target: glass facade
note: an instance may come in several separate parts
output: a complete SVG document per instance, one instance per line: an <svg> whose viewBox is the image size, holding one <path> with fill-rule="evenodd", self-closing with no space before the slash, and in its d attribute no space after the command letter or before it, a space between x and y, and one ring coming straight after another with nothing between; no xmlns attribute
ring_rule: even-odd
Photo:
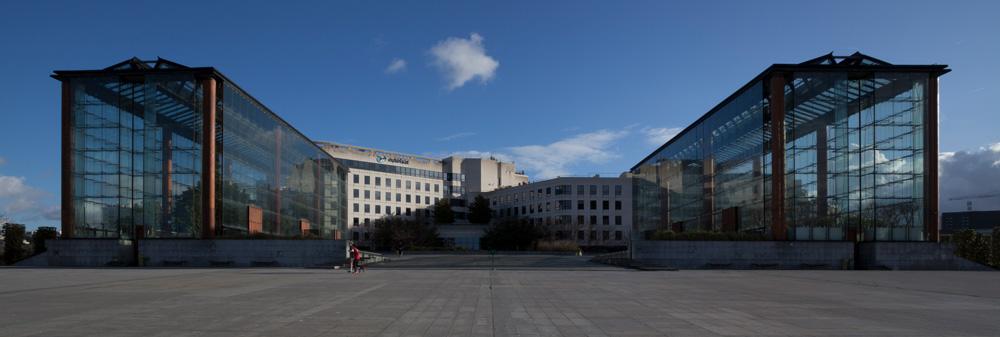
<svg viewBox="0 0 1000 337"><path fill-rule="evenodd" d="M949 71L943 66L896 66L857 53L848 57L825 56L797 65L774 65L633 168L634 180L634 234L658 230L691 231L738 231L767 234L776 240L798 240L919 241L936 240L937 77Z"/></svg>
<svg viewBox="0 0 1000 337"><path fill-rule="evenodd" d="M57 71L55 77L63 82L63 229L65 237L134 239L138 234L148 238L188 238L251 232L259 232L289 235L306 231L326 237L333 237L346 226L346 176L348 170L212 68L189 68L164 60L157 61L155 65L133 59L100 71ZM214 116L214 136L206 137L206 116ZM215 221L204 221L208 213Z"/></svg>

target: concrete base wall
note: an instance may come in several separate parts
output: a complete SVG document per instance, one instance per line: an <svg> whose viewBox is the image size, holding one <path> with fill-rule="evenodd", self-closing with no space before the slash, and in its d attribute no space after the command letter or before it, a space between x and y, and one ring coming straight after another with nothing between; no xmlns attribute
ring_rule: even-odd
<svg viewBox="0 0 1000 337"><path fill-rule="evenodd" d="M858 268L867 269L914 270L955 270L982 271L994 269L960 257L954 254L956 243L908 242L865 242L859 244L859 256L856 263Z"/></svg>
<svg viewBox="0 0 1000 337"><path fill-rule="evenodd" d="M143 266L156 267L302 267L324 264L338 264L345 263L347 256L347 240L228 240L172 239L154 240L141 240L138 245L138 255L143 257ZM136 265L139 260L131 241L85 239L47 240L47 252L18 263L17 266L58 266L97 267L113 265Z"/></svg>
<svg viewBox="0 0 1000 337"><path fill-rule="evenodd" d="M19 262L15 266L77 266L90 267L124 265L134 261L134 250L130 241L113 239L63 239L59 240L46 240L46 252Z"/></svg>
<svg viewBox="0 0 1000 337"><path fill-rule="evenodd" d="M639 263L683 269L842 269L842 260L854 258L854 245L850 242L790 242L768 241L635 241L634 259Z"/></svg>

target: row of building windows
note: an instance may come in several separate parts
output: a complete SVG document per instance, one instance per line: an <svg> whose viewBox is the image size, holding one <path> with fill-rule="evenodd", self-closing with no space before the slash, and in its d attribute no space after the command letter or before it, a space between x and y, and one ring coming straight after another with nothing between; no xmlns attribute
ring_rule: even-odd
<svg viewBox="0 0 1000 337"><path fill-rule="evenodd" d="M520 209L520 214L532 214L536 212L546 212L555 210L556 211L573 210L572 204L572 200L560 200L555 202L549 202L517 206L506 208L508 214L512 208L514 213L513 214L518 215L518 209ZM587 203L583 200L577 200L576 210L587 210ZM600 204L600 210L610 210L611 204L609 200L602 200ZM598 210L598 200L589 200L589 210ZM616 200L614 203L614 210L622 210L622 201Z"/></svg>
<svg viewBox="0 0 1000 337"><path fill-rule="evenodd" d="M611 240L611 234L609 230L601 231L602 236L598 237L598 231L594 230L589 231L589 235L590 236L585 236L585 231L579 230L581 231L576 231L577 236L575 240L582 241L587 241L589 237L589 240ZM557 238L565 240L571 239L570 232L557 231L555 234ZM623 235L622 231L614 231L614 240L623 240Z"/></svg>
<svg viewBox="0 0 1000 337"><path fill-rule="evenodd" d="M599 224L597 215L589 215L589 223L584 221L587 220L588 216L578 215L574 224L572 221L572 216L566 215L561 216L540 218L534 218L538 225L544 225L548 226L554 223L557 225L569 224L582 225L611 225L611 217L607 215L601 216ZM509 208L505 210L501 210L499 216L504 217L517 216L516 211L512 214ZM623 224L622 220L622 216L614 216L614 225L619 226Z"/></svg>
<svg viewBox="0 0 1000 337"><path fill-rule="evenodd" d="M415 184L415 190L420 191L422 184L425 191L430 192L431 190L431 183L422 183L418 181L412 181L399 179L395 179L395 188L402 189L405 181L405 189L411 190ZM363 177L364 185L372 185L373 180L371 176L366 175ZM382 187L382 177L374 177L374 186ZM357 174L353 174L353 184L360 184L361 176ZM385 187L392 188L392 178L385 178ZM440 184L434 184L433 187L434 192L440 192Z"/></svg>
<svg viewBox="0 0 1000 337"><path fill-rule="evenodd" d="M558 186L537 189L519 193L508 194L504 196L493 197L492 204L494 205L515 202L522 200L531 200L539 198L563 195L573 195L573 189L572 185L556 185ZM600 185L601 189L601 196L610 196L611 190L611 185ZM598 196L598 185L589 185L589 196ZM621 185L614 185L614 196L617 198L621 196L623 190ZM576 195L580 196L585 195L585 185L576 185Z"/></svg>
<svg viewBox="0 0 1000 337"><path fill-rule="evenodd" d="M442 172L411 168L382 164L373 163L347 159L337 159L342 163L352 169L356 169L381 172L395 174L429 178L434 179L448 181L465 181L465 175L456 173L446 173Z"/></svg>
<svg viewBox="0 0 1000 337"><path fill-rule="evenodd" d="M374 214L382 214L382 205L377 205L365 204L363 205L364 213L372 213L372 206L374 206ZM402 207L395 207L395 213L391 212L393 206L386 205L384 214L389 215L400 215ZM359 213L362 206L358 203L353 203L353 213ZM406 212L405 215L410 217L411 208L405 208Z"/></svg>
<svg viewBox="0 0 1000 337"><path fill-rule="evenodd" d="M402 202L420 204L421 202L421 195L416 195L396 193L395 196L395 202ZM383 200L383 193L380 191L374 191L374 200ZM356 200L361 198L361 191L358 189L353 189L353 196ZM385 201L393 201L393 194L385 191L384 196ZM368 200L372 199L372 191L364 190L364 199ZM431 196L423 196L424 204L431 204ZM439 197L433 197L434 204L438 203L440 199ZM403 200L405 195L405 201Z"/></svg>
<svg viewBox="0 0 1000 337"><path fill-rule="evenodd" d="M421 216L421 212L423 217L431 218L431 209L421 209L413 210L410 208L405 208L405 213L402 213L402 209L399 207L395 207L395 213L391 213L391 207L387 206L385 208L385 215L392 215L409 217L414 216ZM353 226L357 227L361 224L362 218L358 217L353 217ZM363 218L364 227L369 227L371 224L372 218ZM380 214L381 209L380 205L375 205L376 214ZM367 210L369 205L365 205Z"/></svg>

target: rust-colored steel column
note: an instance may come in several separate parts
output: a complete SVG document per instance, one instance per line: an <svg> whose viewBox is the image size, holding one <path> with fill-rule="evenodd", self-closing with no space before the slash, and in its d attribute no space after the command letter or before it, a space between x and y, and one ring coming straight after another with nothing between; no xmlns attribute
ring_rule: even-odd
<svg viewBox="0 0 1000 337"><path fill-rule="evenodd" d="M281 138L281 127L280 125L276 127L276 142L275 140L276 147L274 164L275 162L275 207L274 211L275 215L275 222L272 234L280 234L281 222L281 189L282 185L281 178L281 145L282 147Z"/></svg>
<svg viewBox="0 0 1000 337"><path fill-rule="evenodd" d="M772 128L771 132L772 160L772 214L771 218L772 224L772 240L783 241L787 239L786 229L785 202L785 119L785 83L784 74L777 73L772 75L770 82L770 104Z"/></svg>
<svg viewBox="0 0 1000 337"><path fill-rule="evenodd" d="M715 175L714 158L708 158L703 160L703 207L702 216L707 215L708 217L706 221L702 221L708 226L705 230L712 231L716 231L715 224L715 205L714 201L715 188L714 179Z"/></svg>
<svg viewBox="0 0 1000 337"><path fill-rule="evenodd" d="M926 194L924 200L925 206L925 231L930 242L939 242L939 179L938 174L939 128L938 83L938 78L935 74L929 77L925 96L927 100L925 115L926 126L925 131L925 138L924 179L925 183L924 190Z"/></svg>
<svg viewBox="0 0 1000 337"><path fill-rule="evenodd" d="M168 127L164 127L162 141L163 146L162 153L163 153L162 168L162 211L163 216L161 226L161 232L172 232L171 221L173 212L172 207L172 130Z"/></svg>
<svg viewBox="0 0 1000 337"><path fill-rule="evenodd" d="M202 117L203 121L202 130L202 206L202 238L209 239L214 238L215 232L215 208L216 150L216 81L212 78L207 78L202 81L203 103Z"/></svg>
<svg viewBox="0 0 1000 337"><path fill-rule="evenodd" d="M756 178L762 176L762 156L754 156L752 163L753 177ZM758 195L762 195L764 192L763 184L753 193L755 199ZM761 183L764 181L761 179Z"/></svg>
<svg viewBox="0 0 1000 337"><path fill-rule="evenodd" d="M662 190L663 196L662 200L661 208L665 213L664 219L663 228L667 228L672 224L670 200L670 183L669 179L666 179L665 186Z"/></svg>
<svg viewBox="0 0 1000 337"><path fill-rule="evenodd" d="M62 205L61 214L61 220L62 238L70 238L75 236L75 183L73 174L75 169L74 146L75 148L75 130L73 114L73 97L71 84L72 79L63 79L62 86L62 121L61 140L62 144L61 155L62 164L61 169L61 201Z"/></svg>
<svg viewBox="0 0 1000 337"><path fill-rule="evenodd" d="M322 203L323 197L322 162L323 164L322 154L318 154L315 162L314 185L314 194L316 209L313 220L319 227L322 227L323 211Z"/></svg>
<svg viewBox="0 0 1000 337"><path fill-rule="evenodd" d="M824 217L828 215L828 170L827 137L828 137L826 125L821 125L816 129L817 167L817 216Z"/></svg>

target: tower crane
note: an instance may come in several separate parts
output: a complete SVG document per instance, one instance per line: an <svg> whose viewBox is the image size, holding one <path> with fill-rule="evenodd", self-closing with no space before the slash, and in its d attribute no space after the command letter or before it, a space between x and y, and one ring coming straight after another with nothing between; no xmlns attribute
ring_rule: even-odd
<svg viewBox="0 0 1000 337"><path fill-rule="evenodd" d="M987 198L996 197L1000 196L1000 192L995 192L993 193L982 194L976 195L971 195L967 196L955 197L948 199L949 201L974 199ZM972 201L967 201L967 210L972 212Z"/></svg>

